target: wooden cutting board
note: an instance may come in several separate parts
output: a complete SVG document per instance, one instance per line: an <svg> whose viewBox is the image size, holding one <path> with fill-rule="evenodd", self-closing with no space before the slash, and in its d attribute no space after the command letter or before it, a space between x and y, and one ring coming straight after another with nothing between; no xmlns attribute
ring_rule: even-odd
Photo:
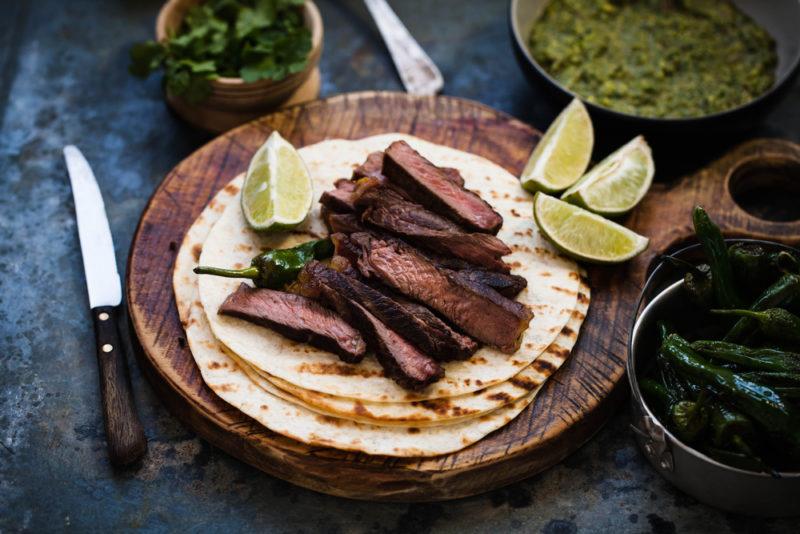
<svg viewBox="0 0 800 534"><path fill-rule="evenodd" d="M269 431L220 399L206 386L188 350L170 286L174 257L187 229L216 192L246 168L251 156L274 128L297 147L332 138L358 138L388 132L402 132L486 157L518 176L541 132L507 115L478 103L450 97L415 97L404 94L367 92L343 95L283 110L223 134L182 161L161 183L145 209L132 243L127 271L127 299L131 322L141 344L140 362L156 390L175 415L203 438L234 456L274 476L320 492L360 499L395 501L425 501L451 499L481 493L530 476L557 463L585 443L609 417L627 391L623 378L631 316L647 267L656 253L691 236L689 208L701 201L730 234L779 237L793 244L800 242L800 223L770 223L751 217L735 205L729 193L729 175L733 169L738 187L753 182L749 175L768 175L800 184L800 146L777 140L755 141L742 146L699 173L669 186L657 184L643 203L627 218L626 224L652 238L650 250L625 266L588 268L592 292L591 307L573 355L544 388L534 403L509 425L459 453L425 459L394 459L306 446Z"/></svg>

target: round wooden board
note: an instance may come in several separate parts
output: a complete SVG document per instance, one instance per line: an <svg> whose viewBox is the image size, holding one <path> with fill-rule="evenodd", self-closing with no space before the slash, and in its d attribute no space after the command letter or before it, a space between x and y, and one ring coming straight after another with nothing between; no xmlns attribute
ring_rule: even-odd
<svg viewBox="0 0 800 534"><path fill-rule="evenodd" d="M297 147L332 138L355 139L387 132L405 132L437 143L484 156L518 176L541 133L503 113L477 103L450 97L415 97L404 94L367 92L339 96L282 110L223 134L182 161L161 183L145 209L132 243L127 272L127 298L131 322L141 344L140 362L157 391L174 414L212 444L274 476L317 491L352 498L393 501L427 501L451 499L481 493L530 476L557 463L585 443L607 419L625 392L622 382L630 317L646 268L657 247L623 267L588 269L593 301L573 355L544 388L534 403L509 425L458 453L426 459L397 459L309 447L269 431L220 399L205 385L189 351L175 305L171 284L174 255L187 229L216 192L247 167L250 157L275 128ZM643 206L635 211L628 223L647 228L647 236L670 228L669 237L676 237L672 219L659 208L669 188L656 187ZM670 204L686 224L692 200L685 198L686 205ZM688 197L698 191L686 188Z"/></svg>

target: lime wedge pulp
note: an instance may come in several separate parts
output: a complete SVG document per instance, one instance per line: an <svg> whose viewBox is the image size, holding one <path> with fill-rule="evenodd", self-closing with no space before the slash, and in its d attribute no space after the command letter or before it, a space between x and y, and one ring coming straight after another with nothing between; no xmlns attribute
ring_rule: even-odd
<svg viewBox="0 0 800 534"><path fill-rule="evenodd" d="M242 190L241 205L244 216L248 224L257 231L272 232L287 230L293 228L302 222L310 210L313 194L313 188L309 171L296 149L275 130L257 151L251 160Z"/></svg>
<svg viewBox="0 0 800 534"><path fill-rule="evenodd" d="M550 126L533 151L524 169L520 178L523 187L531 192L544 191L550 193L560 192L571 186L583 175L590 161L594 140L593 126L589 114L581 101L576 98L562 111Z"/></svg>
<svg viewBox="0 0 800 534"><path fill-rule="evenodd" d="M649 244L649 240L614 222L581 208L540 192L536 194L534 201L534 215L536 223L545 237L564 253L574 258L588 262L609 264L622 262L632 258L645 250Z"/></svg>
<svg viewBox="0 0 800 534"><path fill-rule="evenodd" d="M611 154L585 174L580 180L563 194L561 199L605 216L614 216L624 214L638 204L650 188L655 170L651 149L642 136L638 136Z"/></svg>

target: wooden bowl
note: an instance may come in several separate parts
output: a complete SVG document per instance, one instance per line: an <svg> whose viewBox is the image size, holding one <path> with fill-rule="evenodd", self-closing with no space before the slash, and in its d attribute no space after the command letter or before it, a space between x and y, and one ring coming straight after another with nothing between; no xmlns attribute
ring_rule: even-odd
<svg viewBox="0 0 800 534"><path fill-rule="evenodd" d="M224 131L259 117L287 103L296 103L317 98L321 81L317 67L322 53L323 27L321 15L316 5L310 0L306 0L304 7L305 24L311 32L312 46L305 69L278 81L264 80L248 83L239 78L221 77L211 82L211 94L203 102L191 104L182 98L167 93L166 99L175 112L193 126L216 133ZM161 42L167 39L168 32L177 30L189 9L201 0L170 0L161 7L156 23L156 39Z"/></svg>

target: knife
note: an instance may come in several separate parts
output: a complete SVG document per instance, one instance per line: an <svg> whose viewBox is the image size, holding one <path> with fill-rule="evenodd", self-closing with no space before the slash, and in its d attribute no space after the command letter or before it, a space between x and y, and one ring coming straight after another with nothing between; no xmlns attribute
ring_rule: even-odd
<svg viewBox="0 0 800 534"><path fill-rule="evenodd" d="M113 465L122 466L134 463L144 455L148 445L133 400L132 390L118 328L121 299L121 285L117 268L112 238L101 193L91 168L78 148L70 145L63 149L73 194L81 249L95 333L105 431L109 456Z"/></svg>
<svg viewBox="0 0 800 534"><path fill-rule="evenodd" d="M365 0L365 4L386 44L406 91L411 94L427 96L436 94L442 90L444 82L441 72L404 25L385 0Z"/></svg>

